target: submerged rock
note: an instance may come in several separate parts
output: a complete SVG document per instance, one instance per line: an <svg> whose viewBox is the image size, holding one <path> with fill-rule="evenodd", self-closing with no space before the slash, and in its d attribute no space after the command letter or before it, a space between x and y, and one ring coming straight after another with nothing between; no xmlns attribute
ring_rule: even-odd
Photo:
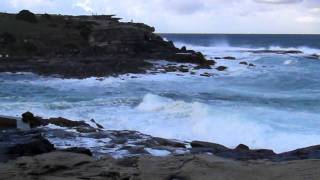
<svg viewBox="0 0 320 180"><path fill-rule="evenodd" d="M244 65L248 65L248 62L243 61L238 64Z"/></svg>
<svg viewBox="0 0 320 180"><path fill-rule="evenodd" d="M224 66L220 66L216 68L218 71L224 71L228 68Z"/></svg>
<svg viewBox="0 0 320 180"><path fill-rule="evenodd" d="M231 56L225 56L227 57L223 57L223 59L228 60L236 60L236 58Z"/></svg>

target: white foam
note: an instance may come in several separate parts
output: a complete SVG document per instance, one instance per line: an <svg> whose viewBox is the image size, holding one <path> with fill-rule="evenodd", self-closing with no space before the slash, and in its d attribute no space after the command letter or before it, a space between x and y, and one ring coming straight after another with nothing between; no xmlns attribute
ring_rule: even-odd
<svg viewBox="0 0 320 180"><path fill-rule="evenodd" d="M142 118L138 121L130 122L135 124L135 128L140 127L138 130L156 136L171 138L178 138L188 140L201 140L214 142L226 145L230 147L234 147L241 143L245 143L252 148L271 148L278 152L282 152L312 145L319 144L320 135L300 132L282 131L254 118L258 117L253 108L251 116L250 110L238 108L234 109L224 108L217 106L213 107L197 102L188 103L183 101L175 101L171 99L165 98L155 95L147 94L137 108L142 114L149 114L149 116ZM276 110L266 110L270 113L283 113ZM127 128L131 127L128 123ZM262 116L260 118L266 118ZM148 121L148 123L143 122Z"/></svg>
<svg viewBox="0 0 320 180"><path fill-rule="evenodd" d="M151 154L151 155L156 156L162 157L167 156L171 154L172 153L166 150L150 149L152 148L145 148L145 150Z"/></svg>

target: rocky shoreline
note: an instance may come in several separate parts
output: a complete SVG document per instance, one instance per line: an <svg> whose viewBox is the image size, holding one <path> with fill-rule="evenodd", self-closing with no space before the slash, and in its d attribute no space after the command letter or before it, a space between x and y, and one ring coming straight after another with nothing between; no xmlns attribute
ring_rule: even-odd
<svg viewBox="0 0 320 180"><path fill-rule="evenodd" d="M80 179L86 177L90 179L100 179L104 178L117 179L125 178L147 179L153 176L157 179L197 179L198 175L202 179L210 179L214 171L221 179L226 178L237 179L236 173L247 179L270 179L281 175L282 179L291 178L302 179L307 172L311 180L316 178L320 171L320 146L315 146L278 154L266 149L253 150L242 144L233 149L218 144L199 141L187 142L154 137L134 131L117 131L107 130L93 120L89 122L68 120L63 118L54 118L46 119L34 116L31 112L23 113L21 120L7 117L0 117L0 150L1 154L0 159L1 179L19 178L26 177L30 179L39 178L69 178ZM18 120L27 125L28 129L17 129ZM108 167L108 173L103 175L104 167ZM266 175L272 171L276 174ZM314 169L304 170L309 167ZM296 168L295 172L290 168Z"/></svg>

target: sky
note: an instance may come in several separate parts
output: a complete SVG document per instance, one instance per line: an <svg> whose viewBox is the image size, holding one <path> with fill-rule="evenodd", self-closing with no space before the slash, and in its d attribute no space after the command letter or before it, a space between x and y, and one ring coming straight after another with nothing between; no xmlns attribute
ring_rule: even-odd
<svg viewBox="0 0 320 180"><path fill-rule="evenodd" d="M47 13L77 15L90 14L114 14L126 21L142 22L155 27L157 32L166 33L241 33L274 34L320 34L320 0L0 0L0 11L5 12L14 13L26 8L36 13Z"/></svg>

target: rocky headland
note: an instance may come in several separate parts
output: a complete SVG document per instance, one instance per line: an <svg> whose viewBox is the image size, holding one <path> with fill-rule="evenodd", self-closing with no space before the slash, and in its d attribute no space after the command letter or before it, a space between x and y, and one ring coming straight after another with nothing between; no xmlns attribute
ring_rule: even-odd
<svg viewBox="0 0 320 180"><path fill-rule="evenodd" d="M184 47L180 49L176 48L172 41L166 41L160 36L154 33L156 29L142 23L124 22L119 22L120 18L117 18L111 15L75 16L40 14L34 14L26 9L17 14L0 13L0 72L31 72L43 75L58 75L67 78L84 78L93 76L97 77L108 76L114 76L126 73L143 73L153 65L149 61L164 60L178 62L184 62L196 64L200 67L208 67L214 64L214 61L206 60L204 56L199 52L188 50Z"/></svg>

